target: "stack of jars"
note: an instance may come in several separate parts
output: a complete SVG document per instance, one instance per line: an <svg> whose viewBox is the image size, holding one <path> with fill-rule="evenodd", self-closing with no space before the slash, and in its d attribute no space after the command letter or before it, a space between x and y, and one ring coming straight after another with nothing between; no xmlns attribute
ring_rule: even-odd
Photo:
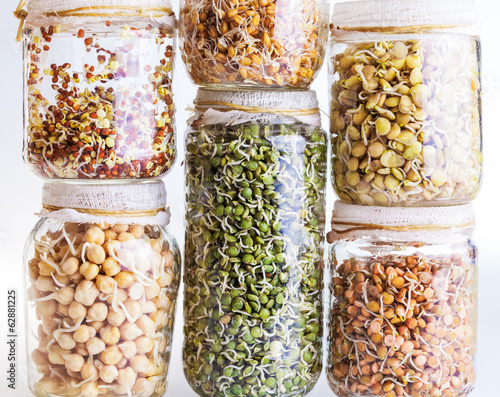
<svg viewBox="0 0 500 397"><path fill-rule="evenodd" d="M476 197L480 187L482 167L480 76L480 45L474 30L475 14L469 1L372 1L337 3L333 13L331 57L331 114L333 185L341 201L335 204L331 231L328 235L331 264L327 378L332 389L338 396L368 396L455 397L467 395L474 387L477 325L477 252L471 237L474 226L474 213L470 201Z"/></svg>
<svg viewBox="0 0 500 397"><path fill-rule="evenodd" d="M168 173L176 156L173 121L172 80L175 17L164 1L156 0L29 0L26 10L16 11L25 22L20 32L24 50L24 123L25 127L24 159L31 171L44 182L41 218L27 242L25 254L28 293L27 322L28 384L35 396L159 396L164 394L170 356L175 306L180 275L180 257L177 244L166 228L169 219L164 182L154 179Z"/></svg>
<svg viewBox="0 0 500 397"><path fill-rule="evenodd" d="M189 75L200 88L194 102L195 108L186 137L186 219L184 315L185 319L183 361L186 379L194 391L202 397L261 396L303 396L313 388L322 371L322 327L323 251L328 147L326 134L321 128L319 107L315 92L307 90L323 63L328 29L328 2L321 0L271 0L216 2L209 0L186 0L181 5L180 20L181 51Z"/></svg>

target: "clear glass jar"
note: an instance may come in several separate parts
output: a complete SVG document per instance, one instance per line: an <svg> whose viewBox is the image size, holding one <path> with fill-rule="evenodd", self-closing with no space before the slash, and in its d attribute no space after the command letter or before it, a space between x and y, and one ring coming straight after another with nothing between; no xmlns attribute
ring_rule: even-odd
<svg viewBox="0 0 500 397"><path fill-rule="evenodd" d="M31 172L43 179L123 179L154 178L165 174L172 166L176 156L172 86L175 33L173 26L174 16L161 0L145 0L140 8L135 1L85 1L80 9L82 1L69 2L30 0L28 7L28 18L25 24L23 37L24 59L24 160Z"/></svg>
<svg viewBox="0 0 500 397"><path fill-rule="evenodd" d="M333 17L334 26L348 27L332 29L330 74L331 96L331 120L333 167L333 185L340 199L348 203L364 205L397 206L429 206L463 204L471 201L479 192L482 174L481 100L480 77L480 41L471 26L476 22L470 9L470 2L458 1L438 2L427 0L405 10L403 3L395 1L384 2L383 7L379 1L351 2L335 5ZM441 7L445 7L449 13L435 11ZM386 14L387 6L393 13ZM383 28L379 26L396 26L392 28Z"/></svg>
<svg viewBox="0 0 500 397"><path fill-rule="evenodd" d="M475 357L477 350L477 250L470 226L450 225L434 232L423 232L422 224L412 226L408 223L405 228L372 229L360 227L356 233L329 234L331 275L331 300L329 327L327 377L332 390L339 396L380 396L393 397L403 395L416 397L465 396L473 390L476 377ZM446 217L436 217L434 227L440 222L447 224ZM435 215L443 208L430 208ZM465 212L472 212L470 207Z"/></svg>
<svg viewBox="0 0 500 397"><path fill-rule="evenodd" d="M269 0L215 3L208 0L183 0L180 6L180 32L182 57L193 82L200 86L236 89L249 88L265 89L290 88L308 88L321 68L323 62L328 29L329 3L325 0Z"/></svg>
<svg viewBox="0 0 500 397"><path fill-rule="evenodd" d="M183 358L185 375L191 387L201 396L302 396L312 389L322 370L322 288L327 152L326 134L318 127L283 118L281 122L246 122L234 125L218 124L212 125L195 123L186 133L186 218L184 328Z"/></svg>
<svg viewBox="0 0 500 397"><path fill-rule="evenodd" d="M57 210L49 204L50 212L46 212L33 230L26 244L25 261L28 293L27 316L28 385L33 394L40 397L57 396L162 396L165 392L172 340L175 306L180 278L181 257L175 239L163 225L147 225L141 222L142 214L136 213L126 221L126 210L116 224L108 214L103 222L95 222L104 212L86 211L81 221L75 221L73 210L61 208ZM73 186L63 184L62 188L73 190ZM116 185L106 193L117 192ZM45 194L44 203L52 201ZM90 216L94 221L88 222L84 218Z"/></svg>

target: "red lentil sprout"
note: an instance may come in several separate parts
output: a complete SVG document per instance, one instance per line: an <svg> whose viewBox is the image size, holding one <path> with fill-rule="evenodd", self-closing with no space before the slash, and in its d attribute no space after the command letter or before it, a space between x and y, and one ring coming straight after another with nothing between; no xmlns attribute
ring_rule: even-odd
<svg viewBox="0 0 500 397"><path fill-rule="evenodd" d="M335 393L340 396L367 396L454 397L463 396L472 390L475 379L474 357L475 351L475 330L476 270L470 265L471 256L459 254L427 256L423 254L389 254L379 253L367 258L346 257L334 262L335 267L331 290L334 301L331 311L331 324L329 340L329 357L328 380ZM419 248L420 244L408 244Z"/></svg>
<svg viewBox="0 0 500 397"><path fill-rule="evenodd" d="M173 164L176 155L173 119L174 111L172 96L172 62L174 57L172 31L170 27L162 25L155 27L145 24L141 27L131 27L125 26L111 34L107 23L91 32L82 28L71 33L56 26L27 28L24 35L26 100L25 109L25 137L24 158L30 169L37 175L44 178L71 179L120 179L157 177L167 172Z"/></svg>

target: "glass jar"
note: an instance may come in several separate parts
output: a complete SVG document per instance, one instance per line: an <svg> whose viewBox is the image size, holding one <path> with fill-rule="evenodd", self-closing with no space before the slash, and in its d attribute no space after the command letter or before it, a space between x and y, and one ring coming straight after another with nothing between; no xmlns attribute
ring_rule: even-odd
<svg viewBox="0 0 500 397"><path fill-rule="evenodd" d="M260 89L295 88L308 88L319 71L323 62L328 29L329 2L325 0L269 0L234 2L213 2L209 0L183 0L180 6L180 32L182 57L192 81L199 86L222 87L233 89L252 88Z"/></svg>
<svg viewBox="0 0 500 397"><path fill-rule="evenodd" d="M27 18L23 32L24 62L24 160L30 170L42 179L124 179L153 178L163 175L172 167L176 154L174 127L174 106L172 98L172 84L174 49L174 14L161 0L144 0L139 3L135 0L106 1L96 0L51 1L29 0Z"/></svg>
<svg viewBox="0 0 500 397"><path fill-rule="evenodd" d="M475 358L477 349L477 249L472 237L474 218L472 206L438 207L408 209L404 212L380 207L364 207L337 203L334 210L333 231L329 233L331 276L331 299L329 327L327 377L332 390L339 396L375 396L452 397L465 396L473 390L476 376Z"/></svg>
<svg viewBox="0 0 500 397"><path fill-rule="evenodd" d="M386 206L427 206L465 204L476 197L480 188L482 171L481 104L480 73L480 42L473 26L477 21L472 2L466 0L440 1L428 0L407 4L396 0L384 1L371 1L339 3L334 7L330 66L332 151L333 155L333 185L340 199L347 203Z"/></svg>
<svg viewBox="0 0 500 397"><path fill-rule="evenodd" d="M44 211L26 244L25 259L28 293L27 320L28 384L33 394L40 397L55 396L162 396L165 392L172 340L175 306L180 278L181 259L175 238L167 231L168 214L165 209L165 189L162 182L131 185L81 185L54 182L44 185Z"/></svg>
<svg viewBox="0 0 500 397"><path fill-rule="evenodd" d="M318 125L305 124L290 116L294 107L280 110L288 115L246 113L242 111L202 110L197 107L197 117L186 135L186 218L184 328L183 358L185 375L191 387L201 396L302 396L312 389L322 370L322 288L327 152L326 135ZM308 103L317 104L314 92L267 93L215 92L200 89L196 104L200 107L204 96L241 108L251 104L266 107L265 99L271 97L291 100L289 104Z"/></svg>

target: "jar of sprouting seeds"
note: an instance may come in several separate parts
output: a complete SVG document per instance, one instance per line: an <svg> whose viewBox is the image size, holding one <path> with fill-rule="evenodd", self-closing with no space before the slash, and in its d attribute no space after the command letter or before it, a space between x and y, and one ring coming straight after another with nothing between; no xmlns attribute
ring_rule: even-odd
<svg viewBox="0 0 500 397"><path fill-rule="evenodd" d="M121 185L83 184L53 182L45 184L43 192L43 209L40 220L26 243L25 258L27 289L27 325L28 385L34 395L40 397L154 396L162 396L167 388L166 379L169 366L176 300L180 277L181 260L177 243L166 227L170 215L165 208L166 192L162 181Z"/></svg>
<svg viewBox="0 0 500 397"><path fill-rule="evenodd" d="M210 0L182 0L180 8L180 20L179 29L181 44L182 57L192 81L199 86L232 89L304 89L309 87L320 70L323 63L328 35L329 2L325 0L246 0L231 2L214 2Z"/></svg>
<svg viewBox="0 0 500 397"><path fill-rule="evenodd" d="M333 231L329 233L331 274L330 287L331 299L329 325L327 371L328 382L337 396L372 396L454 397L465 396L473 390L476 377L475 359L477 348L477 248L472 239L474 216L472 205L419 208L389 208L351 205L339 202L335 204L332 225Z"/></svg>
<svg viewBox="0 0 500 397"><path fill-rule="evenodd" d="M326 133L321 129L315 92L236 92L199 90L195 103L196 112L186 136L186 214L184 330L183 364L188 384L201 396L227 397L232 396L302 396L311 390L320 375L322 367L322 286L327 150Z"/></svg>
<svg viewBox="0 0 500 397"><path fill-rule="evenodd" d="M423 1L374 0L340 3L335 5L332 19L330 76L331 94L331 123L333 158L333 185L340 199L347 203L386 206L430 206L464 204L476 197L480 188L482 171L481 102L480 73L480 44L475 27L477 20L473 2L467 0Z"/></svg>
<svg viewBox="0 0 500 397"><path fill-rule="evenodd" d="M24 28L20 28L18 40L22 39L24 52L24 160L30 170L37 176L44 179L125 179L154 178L166 174L173 164L176 154L172 89L175 29L175 17L167 2L160 0L29 0L25 10L16 11L17 16L25 19Z"/></svg>

